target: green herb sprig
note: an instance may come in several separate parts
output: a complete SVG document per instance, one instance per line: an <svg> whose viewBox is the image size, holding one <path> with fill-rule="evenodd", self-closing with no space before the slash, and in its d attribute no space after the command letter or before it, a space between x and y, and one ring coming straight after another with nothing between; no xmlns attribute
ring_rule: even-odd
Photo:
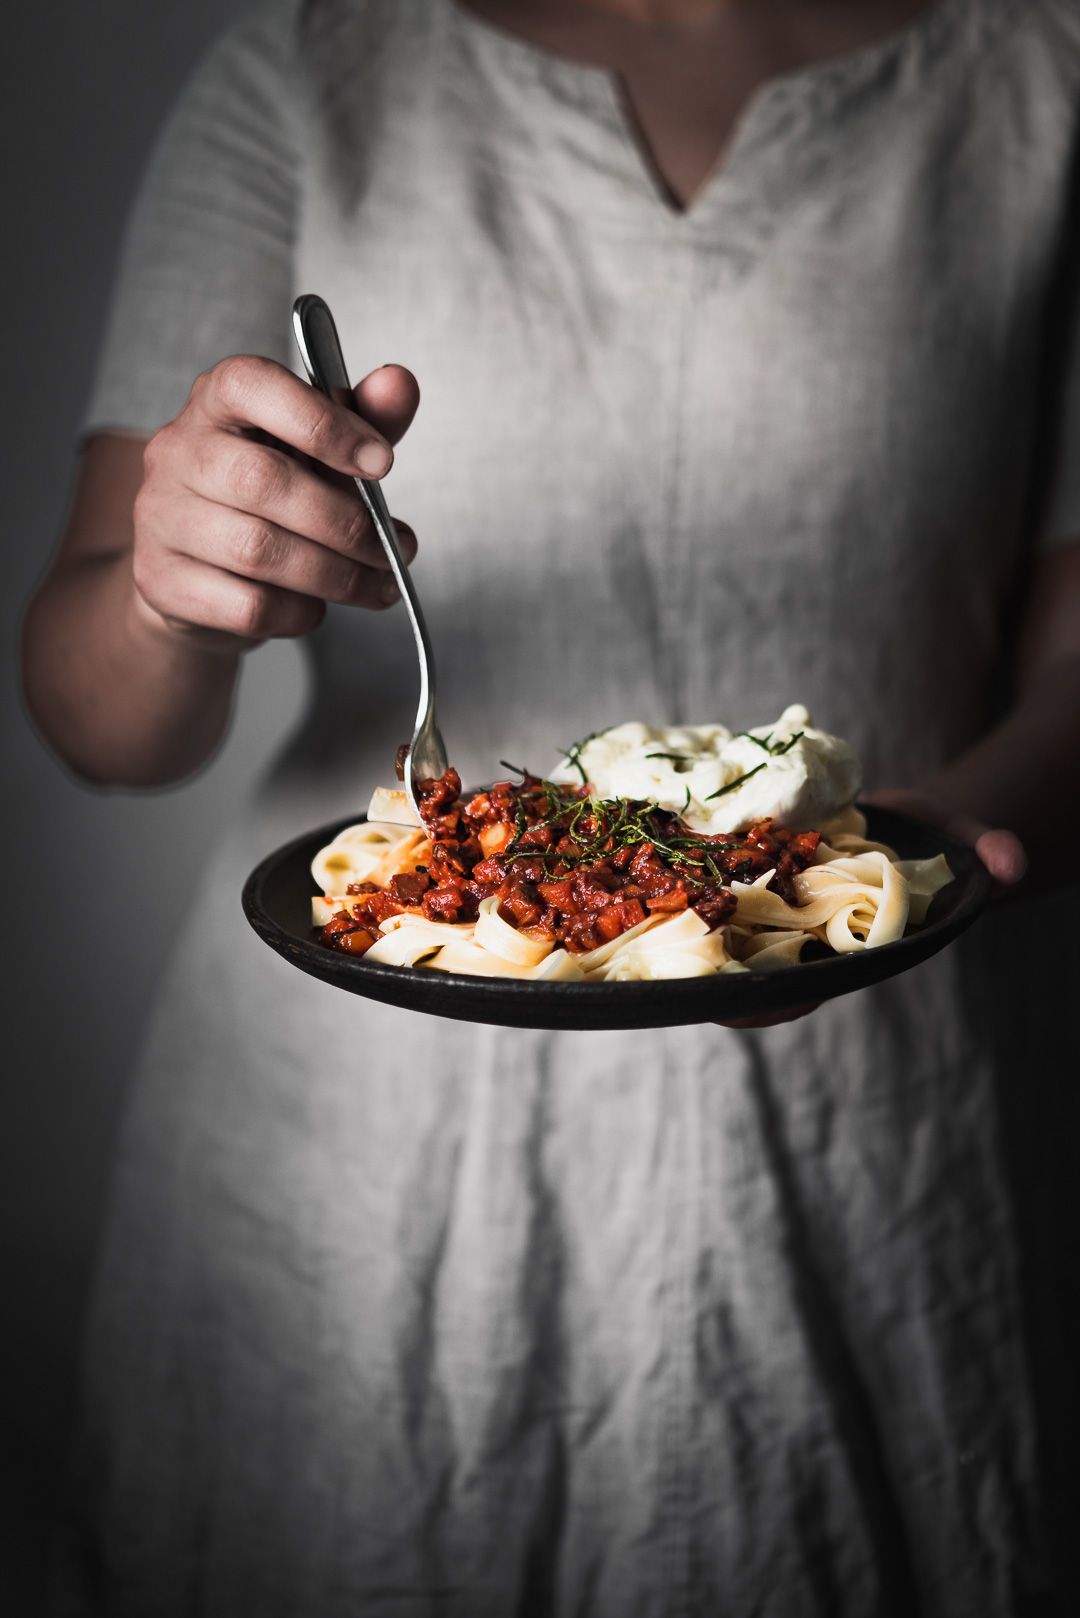
<svg viewBox="0 0 1080 1618"><path fill-rule="evenodd" d="M770 754L769 758L707 797L706 802L722 797L735 790L768 766L771 760L785 756L806 733L801 731L792 735L787 742L773 746L767 746L772 734L763 742L758 738L750 736L748 732L739 733L763 747Z"/></svg>
<svg viewBox="0 0 1080 1618"><path fill-rule="evenodd" d="M651 844L661 858L676 869L695 887L706 883L705 870L718 884L722 879L714 861L709 867L702 839L674 830L682 824L676 815L647 802L621 798L609 800L584 799L564 805L552 822L536 822L524 829L535 830L539 825L554 823L578 848L575 854L559 853L557 849L541 850L520 847L524 832L519 822L514 839L505 852L503 858L522 858L571 866L585 866L624 850ZM739 843L723 844L712 851L717 852L739 847ZM592 821L592 831L586 830L585 822Z"/></svg>
<svg viewBox="0 0 1080 1618"><path fill-rule="evenodd" d="M568 768L572 768L577 770L584 785L588 785L588 779L585 771L580 761L583 750L591 741L606 733L614 727L609 726L591 733L564 750L564 760Z"/></svg>
<svg viewBox="0 0 1080 1618"><path fill-rule="evenodd" d="M706 797L706 802L722 797L732 792L749 780L768 767L770 760L766 760L749 771L739 776L729 783Z"/></svg>

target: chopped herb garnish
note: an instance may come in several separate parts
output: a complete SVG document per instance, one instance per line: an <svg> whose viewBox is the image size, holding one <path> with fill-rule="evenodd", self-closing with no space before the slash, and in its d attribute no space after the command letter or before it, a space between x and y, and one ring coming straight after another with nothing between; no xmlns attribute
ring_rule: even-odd
<svg viewBox="0 0 1080 1618"><path fill-rule="evenodd" d="M748 731L737 733L736 739L743 737L750 740L768 753L772 751L769 745L772 737L772 732L763 740L755 735Z"/></svg>
<svg viewBox="0 0 1080 1618"><path fill-rule="evenodd" d="M786 742L775 747L768 747L756 737L749 737L749 733L745 732L739 734L747 737L765 748L769 754L769 758L710 795L705 801L709 801L724 796L733 791L762 770L766 768L772 759L781 757L788 753L803 736L804 732L795 733Z"/></svg>
<svg viewBox="0 0 1080 1618"><path fill-rule="evenodd" d="M709 796L705 801L710 801L728 794L746 782L762 770L768 767L768 759L751 770L741 775Z"/></svg>
<svg viewBox="0 0 1080 1618"><path fill-rule="evenodd" d="M505 851L508 856L512 856L520 843L521 839L529 828L522 802L519 798L516 808L516 823L514 836L511 843Z"/></svg>
<svg viewBox="0 0 1080 1618"><path fill-rule="evenodd" d="M564 751L564 760L567 767L576 769L580 775L583 784L588 785L587 775L580 761L581 755L584 749L591 741L604 734L613 727L609 726L588 735Z"/></svg>

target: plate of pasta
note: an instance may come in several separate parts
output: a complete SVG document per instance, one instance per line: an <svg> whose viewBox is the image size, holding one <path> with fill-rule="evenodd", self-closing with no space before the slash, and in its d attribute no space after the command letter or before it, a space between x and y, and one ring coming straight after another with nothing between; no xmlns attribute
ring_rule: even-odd
<svg viewBox="0 0 1080 1618"><path fill-rule="evenodd" d="M244 912L261 939L301 970L362 996L428 1014L509 1026L589 1029L661 1026L762 1016L859 990L925 961L972 923L989 898L988 876L973 851L922 822L874 805L858 806L859 764L848 744L813 727L805 708L793 705L773 724L733 735L722 726L651 727L632 722L593 734L569 749L548 777L504 762L508 777L465 794L455 771L422 785L419 821L399 788L377 789L366 815L317 829L264 859L244 885Z"/></svg>

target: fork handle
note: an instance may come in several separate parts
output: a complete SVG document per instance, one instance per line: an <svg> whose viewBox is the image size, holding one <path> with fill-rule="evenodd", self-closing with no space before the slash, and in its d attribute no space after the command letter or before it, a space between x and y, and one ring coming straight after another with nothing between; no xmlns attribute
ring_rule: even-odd
<svg viewBox="0 0 1080 1618"><path fill-rule="evenodd" d="M312 386L337 403L354 410L353 396L334 320L325 300L309 293L297 299L292 313L297 344ZM414 632L423 639L429 656L426 626L401 553L399 541L379 481L359 478L354 479L371 517L414 625Z"/></svg>
<svg viewBox="0 0 1080 1618"><path fill-rule="evenodd" d="M420 693L414 734L410 750L417 773L438 778L447 766L435 715L436 682L433 650L419 600L401 552L399 541L379 481L356 477L355 482L376 529L407 610L417 648L420 666ZM311 385L326 396L350 409L356 409L334 319L323 298L309 293L298 298L293 307L293 331Z"/></svg>

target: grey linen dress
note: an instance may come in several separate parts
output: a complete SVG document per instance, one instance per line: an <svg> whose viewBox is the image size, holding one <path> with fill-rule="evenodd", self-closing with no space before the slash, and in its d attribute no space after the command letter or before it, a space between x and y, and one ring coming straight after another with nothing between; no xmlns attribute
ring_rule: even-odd
<svg viewBox="0 0 1080 1618"><path fill-rule="evenodd" d="M238 892L249 865L284 837L364 805L408 732L416 680L401 608L381 616L334 609L311 643L315 690L307 719L213 869L176 957L134 1090L90 1335L85 1411L53 1610L128 1618L375 1615L802 1618L1043 1613L1066 1590L1074 1399L1061 1365L1067 1309L1054 1265L1077 1122L1063 1097L1079 1066L1062 999L1068 931L1053 903L986 920L965 948L788 1027L567 1035L445 1023L364 1003L294 972L245 929ZM685 217L664 202L608 75L538 51L440 0L274 0L215 50L171 119L137 205L89 427L152 430L180 408L195 373L232 351L290 362L290 299L318 290L336 311L354 377L391 358L414 368L425 397L387 488L422 540L416 568L441 664L445 734L466 782L489 780L504 756L544 769L580 734L620 720L762 722L796 699L862 751L869 786L915 782L983 728L1028 546L1080 536L1080 401L1066 343L1080 71L1080 9L1070 0L945 0L883 46L769 85L752 103L723 166Z"/></svg>

